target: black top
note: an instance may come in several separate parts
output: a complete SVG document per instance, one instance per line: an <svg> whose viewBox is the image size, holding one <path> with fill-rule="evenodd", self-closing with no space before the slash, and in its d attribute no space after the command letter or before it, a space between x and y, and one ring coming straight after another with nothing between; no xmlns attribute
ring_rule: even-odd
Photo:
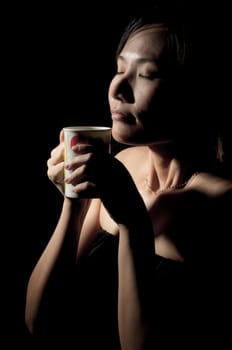
<svg viewBox="0 0 232 350"><path fill-rule="evenodd" d="M76 277L71 281L75 281L67 294L62 295L62 286L57 287L57 295L60 299L59 310L54 306L55 319L47 320L47 327L48 331L45 336L41 338L43 342L51 341L53 345L58 341L59 346L62 342L66 349L75 349L86 350L93 349L120 350L117 321L117 295L118 267L117 263L118 243L118 238L102 230L88 253L77 266L75 271ZM211 298L210 292L212 285L206 286L204 282L204 276L200 276L186 264L154 255L154 277L156 285L156 292L154 298L154 311L158 330L156 337L157 349L165 349L171 346L176 346L180 349L189 349L192 345L199 346L199 339L201 339L201 345L209 344L209 339L214 339L215 331L215 303ZM54 305L57 300L54 295ZM63 299L65 303L60 304ZM220 287L215 284L215 288Z"/></svg>

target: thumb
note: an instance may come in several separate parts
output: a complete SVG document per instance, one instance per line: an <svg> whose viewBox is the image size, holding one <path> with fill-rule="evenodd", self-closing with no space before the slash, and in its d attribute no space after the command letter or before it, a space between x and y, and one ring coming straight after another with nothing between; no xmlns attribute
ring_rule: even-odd
<svg viewBox="0 0 232 350"><path fill-rule="evenodd" d="M64 141L64 133L63 128L60 132L59 137L60 144L61 143Z"/></svg>

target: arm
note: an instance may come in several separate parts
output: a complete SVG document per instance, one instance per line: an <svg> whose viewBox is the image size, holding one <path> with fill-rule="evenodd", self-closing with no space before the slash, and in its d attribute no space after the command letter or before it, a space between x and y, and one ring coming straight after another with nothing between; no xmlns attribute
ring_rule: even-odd
<svg viewBox="0 0 232 350"><path fill-rule="evenodd" d="M154 295L154 238L153 227L146 207L129 172L123 164L123 162L109 155L100 155L94 154L87 156L87 164L84 154L84 145L81 152L83 157L72 164L72 170L79 168L85 170L71 179L75 185L78 175L80 179L85 177L84 172L89 180L89 184L95 184L93 188L97 191L98 195L109 214L118 225L120 237L119 240L119 254L118 258L119 274L118 311L119 332L121 344L123 350L142 350L151 342L152 328L154 313L153 305ZM76 191L82 191L84 182L76 185ZM81 166L85 164L84 168Z"/></svg>
<svg viewBox="0 0 232 350"><path fill-rule="evenodd" d="M57 290L56 286L67 284L67 289L69 288L68 283L69 283L68 278L76 263L77 255L77 251L80 234L84 219L89 206L89 201L84 200L78 201L70 201L69 199L65 199L59 221L53 234L45 249L31 274L27 287L26 304L26 323L31 333L36 331L34 327L39 316L41 309L44 297L49 294L50 295L57 294ZM93 211L97 210L97 204L93 201L91 210Z"/></svg>
<svg viewBox="0 0 232 350"><path fill-rule="evenodd" d="M145 349L148 343L150 343L153 329L152 326L154 296L154 267L154 241L152 236L152 228L147 225L146 218L141 218L141 211L140 216L141 220L133 227L127 227L120 224L119 261L119 283L118 306L118 315L120 339L123 350L138 350Z"/></svg>
<svg viewBox="0 0 232 350"><path fill-rule="evenodd" d="M130 175L121 162L112 164L111 168L112 170L108 177L114 185L102 193L102 200L105 207L118 225L119 229L119 253L118 257L119 277L118 304L118 316L119 332L121 344L123 350L144 350L147 346L151 344L151 339L153 328L154 306L154 257L155 253L154 246L154 238L153 227L148 213L144 203Z"/></svg>
<svg viewBox="0 0 232 350"><path fill-rule="evenodd" d="M98 217L100 200L94 199L71 200L64 197L63 205L60 217L54 232L51 237L45 249L31 274L27 287L26 300L25 317L28 328L31 333L36 333L36 325L43 308L44 302L48 297L48 306L46 306L46 318L50 317L53 311L51 306L61 287L68 290L72 272L75 266L78 252L78 256L82 255L83 247L87 248L90 240L94 238L94 233L96 233L99 226ZM63 153L63 136L61 132L60 139L60 144L51 152L51 156L48 162L48 174L49 178L58 188L63 193L64 170ZM80 236L84 236L83 242L79 247L79 240Z"/></svg>

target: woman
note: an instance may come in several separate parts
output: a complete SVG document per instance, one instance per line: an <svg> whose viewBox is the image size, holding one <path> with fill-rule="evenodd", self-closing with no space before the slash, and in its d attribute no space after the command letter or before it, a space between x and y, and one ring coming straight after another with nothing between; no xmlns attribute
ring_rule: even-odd
<svg viewBox="0 0 232 350"><path fill-rule="evenodd" d="M226 267L226 238L231 229L229 219L232 185L231 181L218 176L217 171L216 153L217 133L212 124L209 131L207 117L197 116L197 108L191 103L201 99L200 86L196 78L192 59L191 28L184 28L182 21L175 15L157 10L131 22L122 37L117 52L117 71L110 84L108 97L112 118L112 137L126 147L115 156L111 155L100 156L92 147L83 143L72 147L77 156L68 164L64 164L64 138L61 130L59 144L52 152L48 163L48 177L63 194L64 182L74 184L74 189L82 198L77 200L64 197L63 206L59 220L52 236L32 273L28 284L26 306L26 323L31 333L39 336L42 341L64 341L66 345L75 341L76 348L93 349L91 348L132 350L160 348L177 345L186 349L199 341L209 344L211 338L215 344L217 332L225 331L218 320L222 305L217 302L217 297L222 304L221 294L215 294L215 286L228 287L219 266ZM63 179L64 167L72 171L72 175ZM85 199L86 191L92 194L92 199Z"/></svg>

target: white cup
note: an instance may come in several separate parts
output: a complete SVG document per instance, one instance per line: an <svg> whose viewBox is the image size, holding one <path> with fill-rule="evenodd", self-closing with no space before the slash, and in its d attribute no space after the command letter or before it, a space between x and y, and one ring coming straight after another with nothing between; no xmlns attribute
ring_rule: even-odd
<svg viewBox="0 0 232 350"><path fill-rule="evenodd" d="M83 140L85 144L88 140L90 144L99 144L99 148L104 152L110 152L111 140L111 128L103 126L68 126L63 128L64 132L64 140L65 148L64 159L65 163L72 157L76 156L76 153L72 151L72 146L76 145L79 141ZM73 192L73 188L72 184L65 184L65 196L71 198L78 198L78 193ZM71 174L69 170L65 169L65 177Z"/></svg>

